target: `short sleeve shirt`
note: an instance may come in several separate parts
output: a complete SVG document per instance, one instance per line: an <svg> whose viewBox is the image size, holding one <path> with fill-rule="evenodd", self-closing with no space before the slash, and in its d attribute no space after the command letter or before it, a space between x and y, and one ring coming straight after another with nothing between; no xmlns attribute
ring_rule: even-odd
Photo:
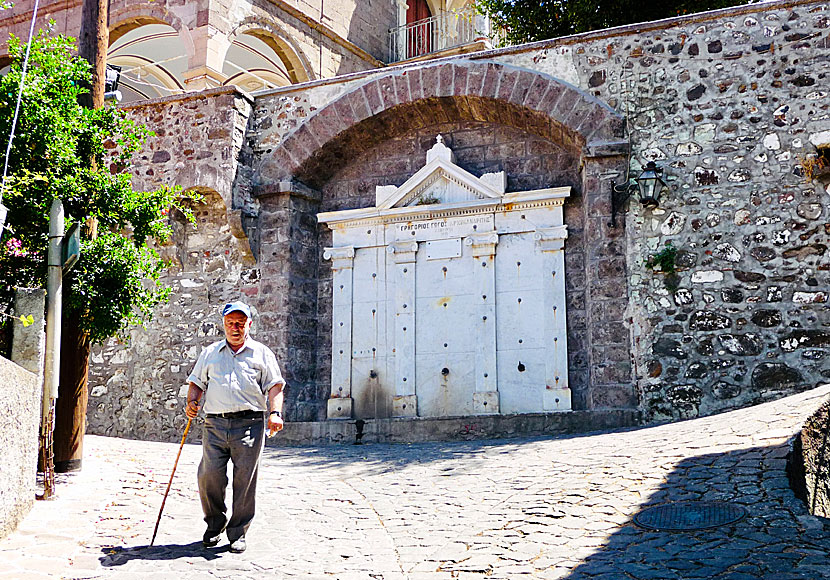
<svg viewBox="0 0 830 580"><path fill-rule="evenodd" d="M188 380L204 391L202 408L206 414L233 412L249 410L262 411L267 410L267 393L273 386L285 384L274 353L265 345L249 337L240 350L235 353L224 340L213 343L202 351Z"/></svg>

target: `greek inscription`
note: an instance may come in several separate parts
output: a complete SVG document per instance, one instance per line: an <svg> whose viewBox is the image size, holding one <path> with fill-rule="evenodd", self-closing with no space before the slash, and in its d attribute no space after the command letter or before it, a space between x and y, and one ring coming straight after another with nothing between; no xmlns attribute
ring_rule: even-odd
<svg viewBox="0 0 830 580"><path fill-rule="evenodd" d="M474 216L457 218L441 219L429 221L417 222L411 222L399 225L399 231L402 232L432 230L437 230L455 227L468 226L491 223L492 219L492 215L482 215L480 216Z"/></svg>

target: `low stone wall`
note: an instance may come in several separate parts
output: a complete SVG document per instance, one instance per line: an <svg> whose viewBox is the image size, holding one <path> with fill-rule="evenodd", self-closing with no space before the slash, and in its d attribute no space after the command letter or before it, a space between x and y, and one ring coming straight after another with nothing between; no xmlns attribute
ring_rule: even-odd
<svg viewBox="0 0 830 580"><path fill-rule="evenodd" d="M289 422L280 434L266 442L269 447L289 446L376 443L409 443L431 441L460 441L486 439L499 439L524 436L554 436L636 426L641 422L637 410L600 410L556 413L544 413L501 415L485 415L469 417L411 418L394 418L371 420L342 420L307 422Z"/></svg>
<svg viewBox="0 0 830 580"><path fill-rule="evenodd" d="M795 441L788 462L788 472L793 489L798 497L805 502L811 514L827 518L830 517L830 400L828 400L812 415Z"/></svg>
<svg viewBox="0 0 830 580"><path fill-rule="evenodd" d="M18 524L31 508L35 498L36 471L38 438L37 433L40 411L40 382L37 375L4 358L0 358L0 384L4 384L3 395L0 399L0 447L3 451L3 459L0 463L0 538L4 537L14 530Z"/></svg>

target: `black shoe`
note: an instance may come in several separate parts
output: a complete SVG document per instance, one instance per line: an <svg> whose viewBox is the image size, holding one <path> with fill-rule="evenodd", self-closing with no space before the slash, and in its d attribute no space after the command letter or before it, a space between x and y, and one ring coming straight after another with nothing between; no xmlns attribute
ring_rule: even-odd
<svg viewBox="0 0 830 580"><path fill-rule="evenodd" d="M215 547L220 541L221 537L219 533L215 533L208 531L203 535L203 547L208 548Z"/></svg>
<svg viewBox="0 0 830 580"><path fill-rule="evenodd" d="M229 548L230 552L237 553L241 553L245 551L247 546L246 545L245 537L243 536L233 541L232 541Z"/></svg>

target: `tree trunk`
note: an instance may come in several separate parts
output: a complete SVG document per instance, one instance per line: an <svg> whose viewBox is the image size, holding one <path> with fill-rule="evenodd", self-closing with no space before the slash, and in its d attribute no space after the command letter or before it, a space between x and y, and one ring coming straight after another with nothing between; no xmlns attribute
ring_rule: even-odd
<svg viewBox="0 0 830 580"><path fill-rule="evenodd" d="M82 466L83 438L85 430L88 399L88 370L90 350L90 342L88 336L82 332L75 321L69 320L64 315L62 322L61 359L59 395L56 402L54 436L54 463L56 472L61 473L80 470Z"/></svg>

